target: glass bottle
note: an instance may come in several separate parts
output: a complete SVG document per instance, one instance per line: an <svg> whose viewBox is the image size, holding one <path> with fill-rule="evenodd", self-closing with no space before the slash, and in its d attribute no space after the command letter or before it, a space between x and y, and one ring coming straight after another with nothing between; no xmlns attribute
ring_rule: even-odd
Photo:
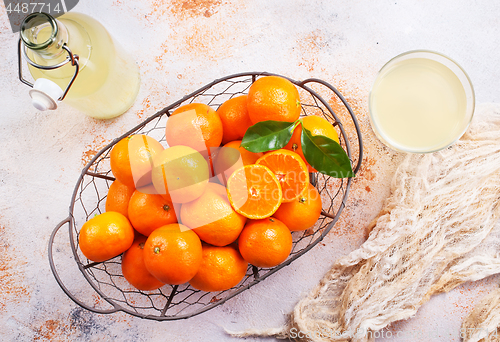
<svg viewBox="0 0 500 342"><path fill-rule="evenodd" d="M28 62L28 68L35 81L34 89L30 92L35 106L39 109L56 109L45 105L47 94L55 100L62 100L89 116L100 119L108 119L121 115L131 107L137 96L140 84L139 69L132 57L112 38L108 32L99 22L88 16L80 13L69 12L56 19L45 13L34 13L26 17L21 27L20 54L22 49L24 56ZM20 58L20 77L23 82L30 84L22 78L21 62ZM70 60L73 55L77 60L77 65Z"/></svg>

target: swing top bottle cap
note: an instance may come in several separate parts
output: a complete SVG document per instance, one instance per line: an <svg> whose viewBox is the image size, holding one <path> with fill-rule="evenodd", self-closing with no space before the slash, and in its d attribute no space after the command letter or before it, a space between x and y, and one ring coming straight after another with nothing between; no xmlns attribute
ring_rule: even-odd
<svg viewBox="0 0 500 342"><path fill-rule="evenodd" d="M49 110L53 110L57 109L58 105L58 101L63 94L63 90L54 82L50 80L43 78L38 78L35 83L33 89L31 89L29 93L32 99L32 103L35 108L41 111Z"/></svg>

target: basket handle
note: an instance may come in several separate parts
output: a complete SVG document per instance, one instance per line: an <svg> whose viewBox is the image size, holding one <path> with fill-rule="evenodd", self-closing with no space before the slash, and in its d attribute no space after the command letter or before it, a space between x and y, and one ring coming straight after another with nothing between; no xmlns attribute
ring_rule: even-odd
<svg viewBox="0 0 500 342"><path fill-rule="evenodd" d="M97 309L86 304L77 299L67 288L63 283L56 269L55 264L53 258L53 247L54 239L61 227L67 223L71 223L71 217L67 217L67 218L61 221L55 228L51 234L50 239L49 237L48 255L50 267L55 278L57 282L63 291L73 302L87 310L91 311L95 313L104 314L108 314L120 311L117 307L110 303L110 305L113 305L113 309L105 310Z"/></svg>
<svg viewBox="0 0 500 342"><path fill-rule="evenodd" d="M350 115L355 126L358 138L359 150L358 156L357 163L353 170L355 174L360 170L361 164L363 156L363 146L361 132L357 119L353 111L347 101L339 91L329 83L317 78L309 78L298 83L302 86L313 82L318 83L328 88L336 94L336 95L342 102L347 109ZM330 106L326 104L328 107Z"/></svg>

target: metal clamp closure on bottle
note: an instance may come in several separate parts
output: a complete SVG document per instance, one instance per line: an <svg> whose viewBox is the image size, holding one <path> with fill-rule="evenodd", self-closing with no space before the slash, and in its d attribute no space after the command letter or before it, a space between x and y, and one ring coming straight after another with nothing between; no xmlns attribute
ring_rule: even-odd
<svg viewBox="0 0 500 342"><path fill-rule="evenodd" d="M65 44L62 45L62 49L63 49L69 54L64 61L54 65L44 66L38 64L29 58L26 51L27 47L23 44L20 38L18 48L18 64L19 78L21 82L33 88L34 84L24 79L22 72L22 57L32 66L39 69L46 70L51 70L59 68L69 63L75 67L75 72L72 78L66 88L62 96L57 101L62 101L66 96L68 92L75 80L79 72L79 57L77 54L73 54L69 47Z"/></svg>

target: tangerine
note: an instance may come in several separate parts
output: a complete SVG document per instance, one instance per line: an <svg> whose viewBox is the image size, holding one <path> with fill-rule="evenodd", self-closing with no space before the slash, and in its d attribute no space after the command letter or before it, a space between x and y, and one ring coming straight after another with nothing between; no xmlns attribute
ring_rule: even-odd
<svg viewBox="0 0 500 342"><path fill-rule="evenodd" d="M244 166L254 164L265 153L259 152L257 153L251 152L242 147L241 146L241 140L236 140L227 143L219 150L214 162L215 172L221 184L227 184L227 179L237 168Z"/></svg>
<svg viewBox="0 0 500 342"><path fill-rule="evenodd" d="M137 233L132 245L128 250L124 252L121 263L122 273L125 278L131 285L140 290L145 291L149 291L157 289L164 285L164 284L157 279L148 272L145 266L143 252L145 243L148 238Z"/></svg>
<svg viewBox="0 0 500 342"><path fill-rule="evenodd" d="M235 211L248 218L253 219L259 219L271 216L278 208L282 200L282 191L281 186L276 177L268 167L255 164L242 167L235 171L229 178L227 182L227 190L228 198Z"/></svg>
<svg viewBox="0 0 500 342"><path fill-rule="evenodd" d="M128 218L128 205L131 197L135 190L135 189L124 184L117 180L115 180L110 186L106 197L105 210L118 212L122 214Z"/></svg>
<svg viewBox="0 0 500 342"><path fill-rule="evenodd" d="M116 179L128 186L136 188L151 182L150 174L154 157L164 149L162 145L155 139L145 135L132 135L119 141L112 149L110 155L110 160L111 170Z"/></svg>
<svg viewBox="0 0 500 342"><path fill-rule="evenodd" d="M278 210L274 213L274 217L280 220L288 227L290 231L296 231L305 230L313 226L320 217L322 209L322 203L320 194L312 184L309 184L308 189L301 194L298 198L290 202L282 203Z"/></svg>
<svg viewBox="0 0 500 342"><path fill-rule="evenodd" d="M190 285L197 289L204 291L222 291L227 290L237 285L244 277L247 271L248 263L242 257L238 250L232 246L219 247L203 244L202 251L202 260L200 268L194 277L189 281Z"/></svg>
<svg viewBox="0 0 500 342"><path fill-rule="evenodd" d="M153 184L158 193L167 198L170 197L173 203L187 203L199 197L204 192L209 180L209 166L202 154L190 147L179 145L164 149L154 160L154 164L152 172L152 178Z"/></svg>
<svg viewBox="0 0 500 342"><path fill-rule="evenodd" d="M237 96L224 102L217 110L223 126L223 134L222 143L225 144L231 141L237 140L241 140L252 123L249 116L247 106L247 95Z"/></svg>
<svg viewBox="0 0 500 342"><path fill-rule="evenodd" d="M191 230L187 227L180 224L170 224L161 227L152 232L145 243L144 248L144 262L147 270L156 278L164 283L172 285L180 285L192 279L198 271L202 260L202 245L198 236Z"/></svg>
<svg viewBox="0 0 500 342"><path fill-rule="evenodd" d="M82 225L79 235L79 246L85 257L95 262L101 262L115 257L129 249L133 242L134 238L134 231L128 219L123 215L117 212L110 211L97 215L86 222Z"/></svg>
<svg viewBox="0 0 500 342"><path fill-rule="evenodd" d="M273 217L263 219L248 221L238 240L239 250L242 256L246 261L255 266L268 268L276 266L286 260L292 249L292 236L290 231L284 223Z"/></svg>
<svg viewBox="0 0 500 342"><path fill-rule="evenodd" d="M182 205L180 216L183 224L192 229L200 238L203 241L216 246L225 246L233 242L237 239L245 224L247 219L242 215L236 212L230 205L225 187L215 183L209 183L203 194L195 200Z"/></svg>
<svg viewBox="0 0 500 342"><path fill-rule="evenodd" d="M322 135L327 137L339 143L339 137L336 130L329 121L322 117L312 115L302 118L302 124L296 127L290 140L284 148L295 152L300 155L305 162L310 172L316 172L316 170L310 166L305 157L303 153L301 141L302 125L310 131L312 136Z"/></svg>
<svg viewBox="0 0 500 342"><path fill-rule="evenodd" d="M128 213L131 224L137 231L143 235L148 236L156 229L167 224L176 223L177 221L176 213L172 202L157 194L145 194L137 190L131 196L128 208Z"/></svg>
<svg viewBox="0 0 500 342"><path fill-rule="evenodd" d="M283 202L290 202L298 198L303 191L308 188L309 180L309 175L306 164L297 153L284 149L281 149L269 152L257 160L256 164L266 166L274 173L282 188L283 194Z"/></svg>
<svg viewBox="0 0 500 342"><path fill-rule="evenodd" d="M266 76L258 79L250 86L247 101L247 106L250 119L254 125L258 122L270 120L279 121L294 122L299 118L301 110L300 99L298 91L293 83L283 77L275 76Z"/></svg>
<svg viewBox="0 0 500 342"><path fill-rule="evenodd" d="M196 103L192 103L180 107L175 110L168 119L166 124L165 137L169 146L174 146L181 145L188 146L198 151L206 150L210 151L210 147L217 147L221 145L223 134L223 126L220 118L216 111L206 104Z"/></svg>

